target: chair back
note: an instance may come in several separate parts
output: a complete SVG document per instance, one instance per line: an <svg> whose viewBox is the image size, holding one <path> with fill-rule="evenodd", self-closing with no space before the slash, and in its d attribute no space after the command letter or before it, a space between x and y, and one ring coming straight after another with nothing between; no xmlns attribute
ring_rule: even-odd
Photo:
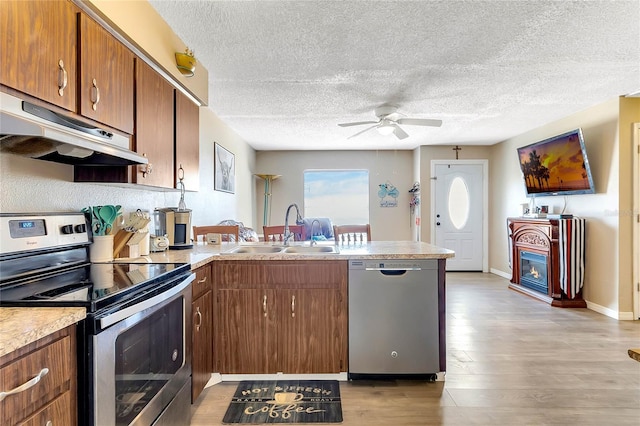
<svg viewBox="0 0 640 426"><path fill-rule="evenodd" d="M333 225L334 233L334 237L336 244L365 243L372 240L371 235L370 224L366 224L362 225Z"/></svg>
<svg viewBox="0 0 640 426"><path fill-rule="evenodd" d="M206 237L206 234L215 233L222 234L222 240L232 242L239 242L239 225L214 225L210 226L193 226L193 236L196 241L198 235L202 235Z"/></svg>
<svg viewBox="0 0 640 426"><path fill-rule="evenodd" d="M281 226L277 225L275 226L263 226L264 242L284 242L284 225ZM306 237L305 233L305 229L304 225L290 225L289 228L290 232L294 234L293 241L304 241Z"/></svg>

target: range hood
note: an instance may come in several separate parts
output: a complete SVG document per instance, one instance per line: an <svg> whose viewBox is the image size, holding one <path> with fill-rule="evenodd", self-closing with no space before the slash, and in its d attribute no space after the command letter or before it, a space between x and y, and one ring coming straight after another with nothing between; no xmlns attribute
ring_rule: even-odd
<svg viewBox="0 0 640 426"><path fill-rule="evenodd" d="M111 166L124 166L149 163L147 159L129 149L129 138L76 120L2 92L0 96L0 151L32 158L74 165Z"/></svg>

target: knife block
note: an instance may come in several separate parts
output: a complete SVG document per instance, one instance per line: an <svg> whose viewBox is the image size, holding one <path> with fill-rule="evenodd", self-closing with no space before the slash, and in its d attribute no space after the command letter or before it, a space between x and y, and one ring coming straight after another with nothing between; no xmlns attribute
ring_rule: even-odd
<svg viewBox="0 0 640 426"><path fill-rule="evenodd" d="M119 258L122 251L128 242L134 234L134 233L126 231L122 229L116 233L114 237L113 248L113 258Z"/></svg>

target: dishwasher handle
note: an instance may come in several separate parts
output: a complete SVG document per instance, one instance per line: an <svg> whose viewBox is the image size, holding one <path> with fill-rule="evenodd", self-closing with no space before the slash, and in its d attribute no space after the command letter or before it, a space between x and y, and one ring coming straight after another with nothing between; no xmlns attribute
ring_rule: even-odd
<svg viewBox="0 0 640 426"><path fill-rule="evenodd" d="M421 268L418 267L414 268L404 268L400 269L388 268L365 268L365 271L380 271L383 275L396 276L402 275L409 271L420 271L423 269Z"/></svg>

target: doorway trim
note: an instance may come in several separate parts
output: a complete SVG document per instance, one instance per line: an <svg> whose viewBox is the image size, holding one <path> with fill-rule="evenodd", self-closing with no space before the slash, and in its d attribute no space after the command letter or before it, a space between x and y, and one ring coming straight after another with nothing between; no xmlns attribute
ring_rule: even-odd
<svg viewBox="0 0 640 426"><path fill-rule="evenodd" d="M634 214L633 223L633 308L634 321L640 319L640 123L633 123L633 140L634 138L633 148L635 152L633 164L633 176L632 180L633 194L633 210Z"/></svg>
<svg viewBox="0 0 640 426"><path fill-rule="evenodd" d="M486 273L489 272L488 230L489 223L488 216L488 159L456 160L439 160L435 159L431 161L430 179L431 183L430 194L430 235L431 244L435 244L435 222L434 218L436 213L435 198L435 169L437 165L445 165L449 164L464 165L482 165L483 179L482 186L483 190L482 205L482 245L483 249L482 272Z"/></svg>

